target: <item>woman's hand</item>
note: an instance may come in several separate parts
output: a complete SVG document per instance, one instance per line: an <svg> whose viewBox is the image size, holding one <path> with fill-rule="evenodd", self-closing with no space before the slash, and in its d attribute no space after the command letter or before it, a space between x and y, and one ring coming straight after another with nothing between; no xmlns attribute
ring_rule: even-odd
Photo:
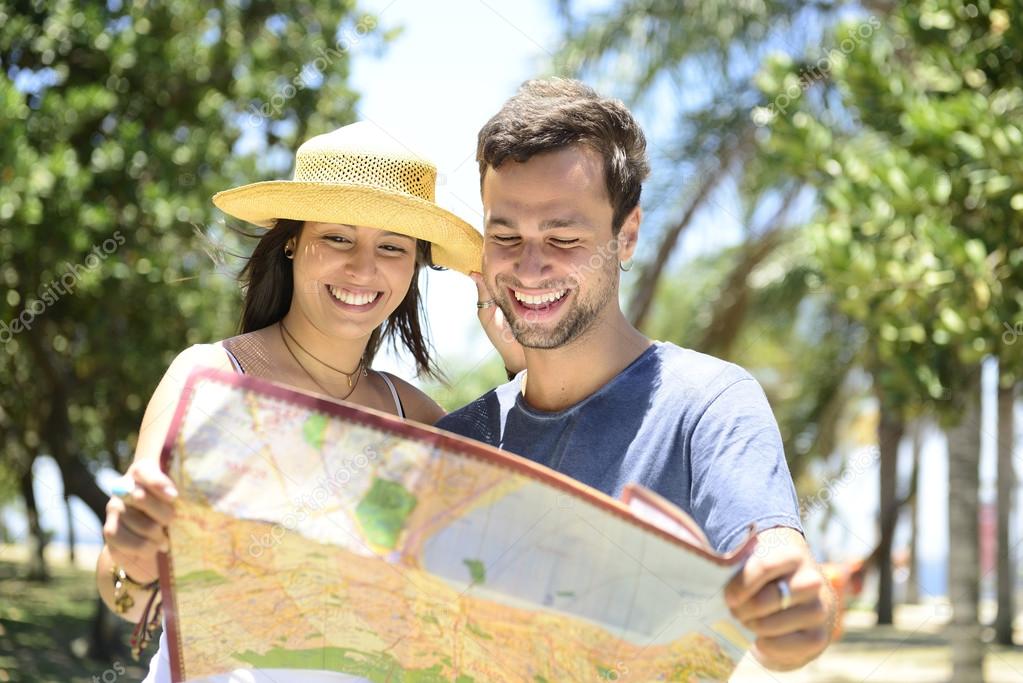
<svg viewBox="0 0 1023 683"><path fill-rule="evenodd" d="M502 357L506 370L512 373L517 373L526 367L524 352L522 347L516 340L509 324L498 306L493 305L477 309L480 322L490 341ZM469 274L476 284L478 292L478 301L482 302L492 299L492 295L486 286L480 273L474 272Z"/></svg>
<svg viewBox="0 0 1023 683"><path fill-rule="evenodd" d="M172 481L163 473L155 459L133 463L122 481L130 491L122 497L117 495L111 496L106 509L106 519L103 529L104 539L111 557L136 582L146 584L158 578L157 552L169 552L169 539L165 531L174 516L174 501L178 495Z"/></svg>

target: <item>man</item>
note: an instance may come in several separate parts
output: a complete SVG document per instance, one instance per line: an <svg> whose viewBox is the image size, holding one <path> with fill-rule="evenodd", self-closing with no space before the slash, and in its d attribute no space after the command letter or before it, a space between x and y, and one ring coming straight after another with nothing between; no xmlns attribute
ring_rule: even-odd
<svg viewBox="0 0 1023 683"><path fill-rule="evenodd" d="M524 456L616 497L626 483L637 482L668 498L696 519L718 551L727 551L742 540L750 522L757 524L759 549L728 585L725 596L732 613L757 635L752 653L764 666L776 670L796 669L814 658L826 647L835 602L802 536L798 505L773 414L759 385L746 371L732 364L666 343L652 342L627 322L618 303L619 269L627 270L635 249L642 215L639 205L642 181L649 172L643 133L625 106L573 80L528 81L479 132L478 151L485 225L480 317L488 324L495 303L524 351L526 370L510 381L442 419L437 426Z"/></svg>

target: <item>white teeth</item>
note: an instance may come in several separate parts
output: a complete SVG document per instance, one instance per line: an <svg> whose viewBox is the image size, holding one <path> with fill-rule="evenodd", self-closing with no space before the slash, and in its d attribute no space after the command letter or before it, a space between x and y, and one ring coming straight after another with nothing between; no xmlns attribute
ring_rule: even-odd
<svg viewBox="0 0 1023 683"><path fill-rule="evenodd" d="M365 305L375 300L379 294L378 292L370 293L363 293L357 294L332 286L327 286L332 296L341 302L352 305Z"/></svg>
<svg viewBox="0 0 1023 683"><path fill-rule="evenodd" d="M550 292L540 295L529 295L513 290L517 300L525 304L534 305L538 305L556 301L560 299L567 293L568 289L564 289L554 292Z"/></svg>

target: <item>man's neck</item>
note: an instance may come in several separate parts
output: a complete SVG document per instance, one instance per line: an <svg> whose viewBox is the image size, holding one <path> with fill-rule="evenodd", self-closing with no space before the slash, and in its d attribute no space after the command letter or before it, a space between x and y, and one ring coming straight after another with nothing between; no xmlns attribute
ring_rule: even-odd
<svg viewBox="0 0 1023 683"><path fill-rule="evenodd" d="M567 409L591 395L610 381L635 360L651 345L651 341L628 323L619 310L607 321L598 321L578 339L558 349L525 349L527 376L525 396L526 402L536 409L551 412Z"/></svg>

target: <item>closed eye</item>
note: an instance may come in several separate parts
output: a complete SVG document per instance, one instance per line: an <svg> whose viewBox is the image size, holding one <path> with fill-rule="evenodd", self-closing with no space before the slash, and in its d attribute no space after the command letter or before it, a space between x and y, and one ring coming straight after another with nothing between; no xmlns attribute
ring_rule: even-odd
<svg viewBox="0 0 1023 683"><path fill-rule="evenodd" d="M500 244L509 244L513 243L519 239L517 236L492 235L491 238L494 241Z"/></svg>
<svg viewBox="0 0 1023 683"><path fill-rule="evenodd" d="M577 244L579 241L579 239L568 239L550 238L552 243L558 246L571 246Z"/></svg>

